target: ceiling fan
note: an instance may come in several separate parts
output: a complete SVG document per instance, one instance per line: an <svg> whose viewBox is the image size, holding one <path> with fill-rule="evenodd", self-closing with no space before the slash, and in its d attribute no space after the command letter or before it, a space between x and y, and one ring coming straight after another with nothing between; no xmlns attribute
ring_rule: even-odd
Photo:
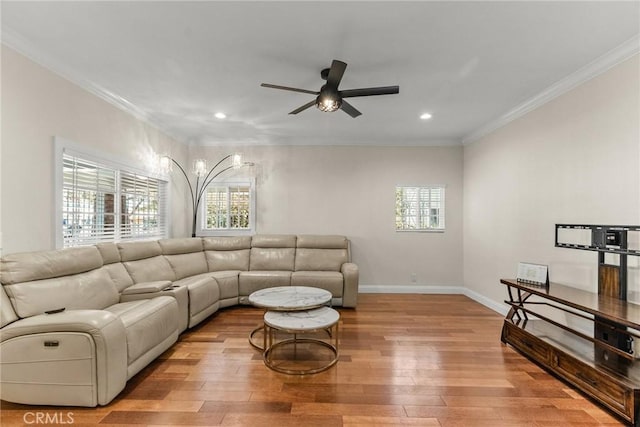
<svg viewBox="0 0 640 427"><path fill-rule="evenodd" d="M321 88L320 91L314 91L264 83L260 84L263 87L317 95L315 99L292 111L288 114L297 114L315 105L320 110L326 112L331 112L341 109L353 118L359 117L362 113L342 98L378 95L399 94L399 86L392 86L339 90L338 87L345 71L347 63L334 59L330 68L321 70L321 78L327 81Z"/></svg>

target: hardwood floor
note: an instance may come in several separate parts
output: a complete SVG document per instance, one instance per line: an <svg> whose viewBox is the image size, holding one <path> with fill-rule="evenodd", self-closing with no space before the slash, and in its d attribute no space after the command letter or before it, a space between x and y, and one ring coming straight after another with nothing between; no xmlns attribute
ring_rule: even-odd
<svg viewBox="0 0 640 427"><path fill-rule="evenodd" d="M264 366L260 353L247 343L247 335L260 321L263 311L246 306L223 309L198 327L182 335L177 344L128 382L126 389L108 406L95 408L35 407L2 402L0 420L1 426L35 424L38 413L65 424L84 425L196 425L305 427L310 426L376 426L389 425L457 427L462 426L623 426L609 413L500 342L501 316L464 296L458 295L400 295L362 294L357 309L340 309L340 361L328 371L309 376L294 376L276 373Z"/></svg>

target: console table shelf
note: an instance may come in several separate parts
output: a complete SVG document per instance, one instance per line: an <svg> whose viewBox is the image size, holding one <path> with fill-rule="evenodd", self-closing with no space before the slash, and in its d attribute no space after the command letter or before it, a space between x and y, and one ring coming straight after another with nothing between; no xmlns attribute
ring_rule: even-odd
<svg viewBox="0 0 640 427"><path fill-rule="evenodd" d="M511 345L525 355L556 375L565 380L618 415L629 423L639 427L640 379L640 362L632 351L633 337L640 336L640 306L612 297L600 295L554 283L544 286L531 285L503 278L500 282L507 286L509 298L507 302L511 308L504 321L502 332L502 341ZM590 333L571 325L580 323L589 325L592 329ZM628 345L620 346L620 341Z"/></svg>

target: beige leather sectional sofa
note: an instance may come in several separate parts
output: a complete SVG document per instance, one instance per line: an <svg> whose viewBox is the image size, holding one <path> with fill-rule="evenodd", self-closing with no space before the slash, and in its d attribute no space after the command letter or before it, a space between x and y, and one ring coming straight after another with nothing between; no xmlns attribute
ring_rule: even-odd
<svg viewBox="0 0 640 427"><path fill-rule="evenodd" d="M1 260L0 279L3 286L0 292L0 398L7 401L31 404L89 406L106 405L124 388L127 381L176 342L181 332L201 322L221 308L248 303L247 298L253 291L268 287L294 285L319 287L333 292L333 305L356 307L358 287L358 267L350 261L349 240L343 236L277 235L168 239L154 241L111 243L62 250L8 255Z"/></svg>

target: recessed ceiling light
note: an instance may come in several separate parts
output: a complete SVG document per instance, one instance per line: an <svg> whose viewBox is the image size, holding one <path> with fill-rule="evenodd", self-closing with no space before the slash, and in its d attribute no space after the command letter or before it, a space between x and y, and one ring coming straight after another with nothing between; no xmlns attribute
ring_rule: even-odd
<svg viewBox="0 0 640 427"><path fill-rule="evenodd" d="M429 113L423 113L420 117L420 119L425 120L427 120L431 118L433 116Z"/></svg>
<svg viewBox="0 0 640 427"><path fill-rule="evenodd" d="M216 112L214 116L219 119L225 119L227 117L225 113L221 112Z"/></svg>

